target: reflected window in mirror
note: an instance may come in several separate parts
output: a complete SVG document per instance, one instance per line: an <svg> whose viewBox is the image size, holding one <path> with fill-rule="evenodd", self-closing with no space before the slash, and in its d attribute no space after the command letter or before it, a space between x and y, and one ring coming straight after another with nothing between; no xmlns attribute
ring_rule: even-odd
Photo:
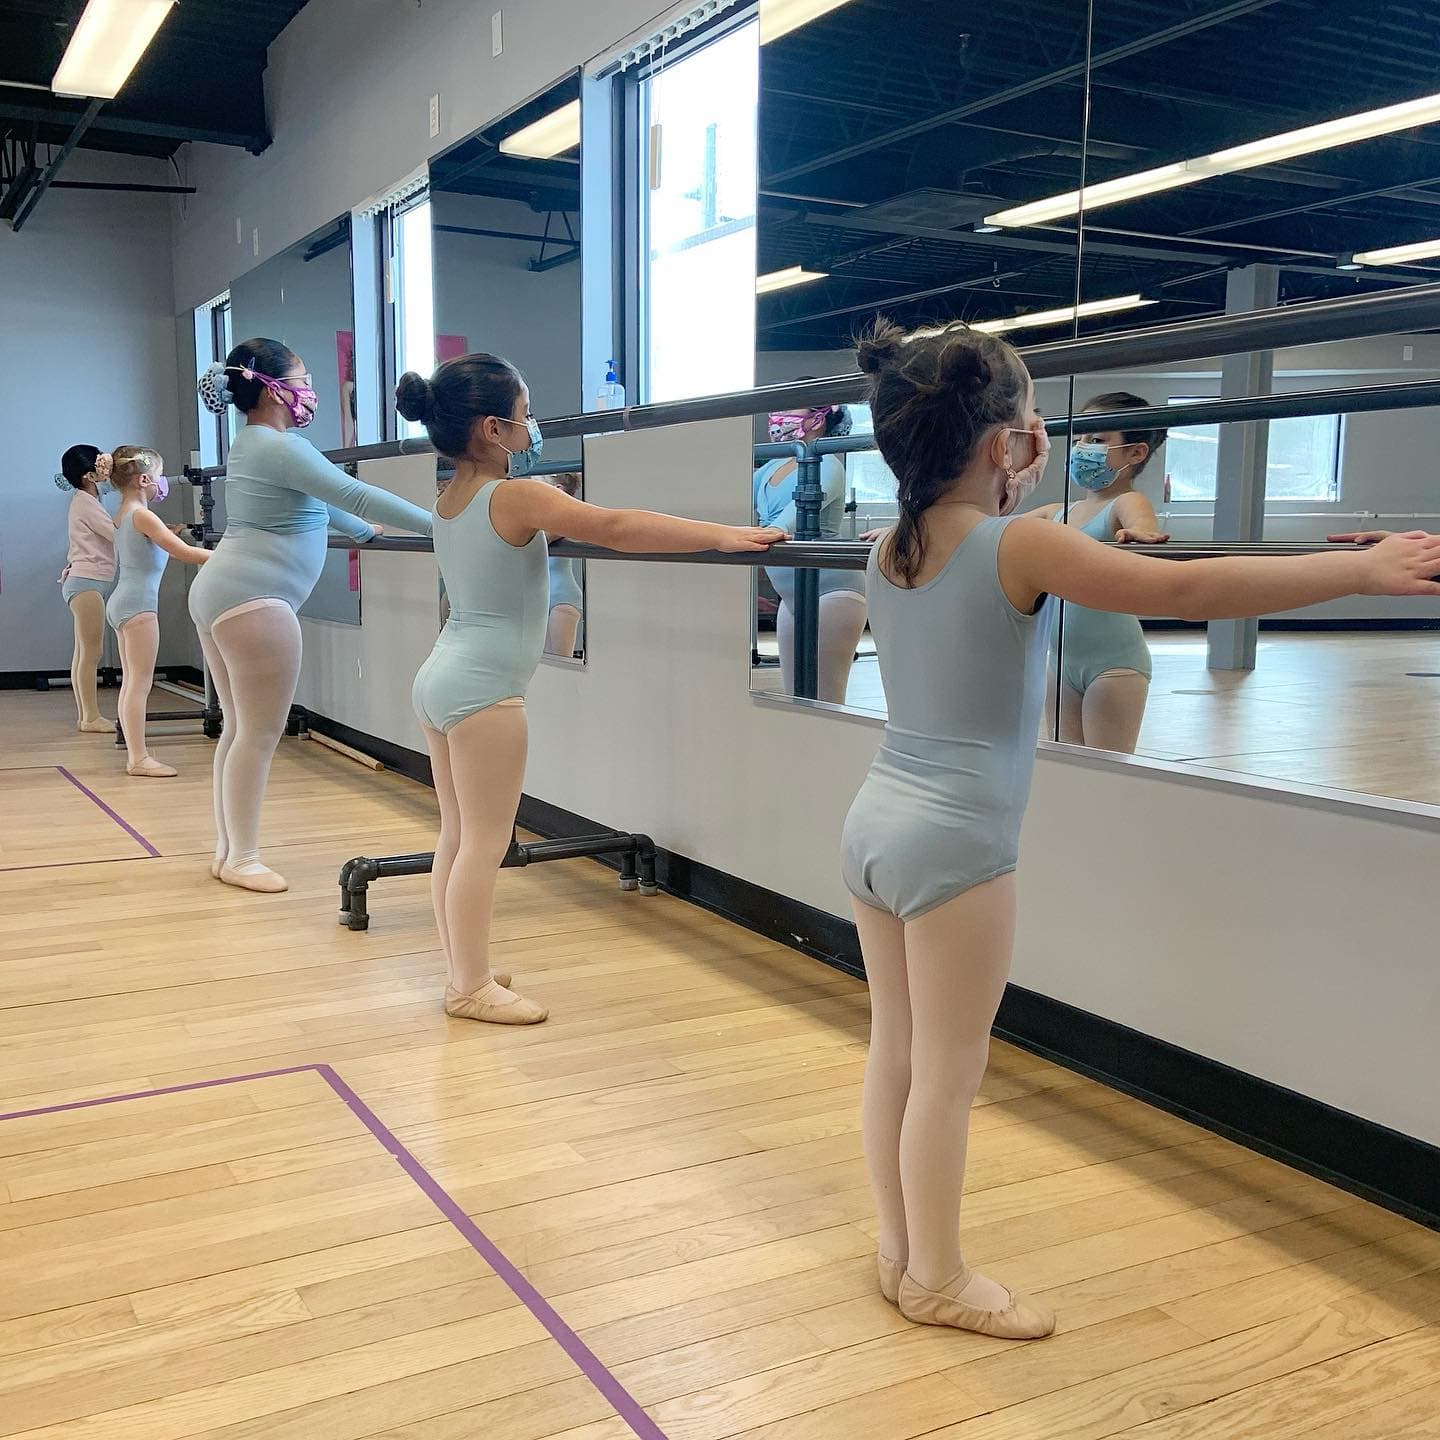
<svg viewBox="0 0 1440 1440"><path fill-rule="evenodd" d="M224 361L233 346L230 295L228 290L193 311L196 379L212 364ZM202 468L223 464L234 436L236 421L234 407L227 407L224 413L217 416L208 410L197 395L196 401L201 462Z"/></svg>

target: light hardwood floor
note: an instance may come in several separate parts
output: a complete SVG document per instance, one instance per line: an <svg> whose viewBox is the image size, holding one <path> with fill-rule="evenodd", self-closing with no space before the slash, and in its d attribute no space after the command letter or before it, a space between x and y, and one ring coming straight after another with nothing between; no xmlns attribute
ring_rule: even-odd
<svg viewBox="0 0 1440 1440"><path fill-rule="evenodd" d="M1029 1347L909 1325L874 1292L874 1229L856 1129L867 1010L861 985L673 899L620 896L611 873L584 861L501 876L497 955L554 1014L544 1028L508 1031L446 1020L438 1005L441 968L422 879L377 885L372 931L353 935L335 925L335 871L348 855L429 848L431 793L296 740L282 743L267 812L268 855L293 881L286 896L245 896L208 879L208 742L189 734L155 746L183 775L173 783L127 779L108 740L70 733L70 697L0 692L0 1114L127 1094L115 1103L0 1120L0 1434L34 1440L621 1440L637 1432L366 1124L366 1107L500 1249L669 1440L1104 1440L1410 1440L1440 1436L1440 1236L1012 1048L998 1044L976 1116L966 1220L971 1258L1057 1306L1061 1333ZM352 1105L315 1065L328 1065L359 1100Z"/></svg>

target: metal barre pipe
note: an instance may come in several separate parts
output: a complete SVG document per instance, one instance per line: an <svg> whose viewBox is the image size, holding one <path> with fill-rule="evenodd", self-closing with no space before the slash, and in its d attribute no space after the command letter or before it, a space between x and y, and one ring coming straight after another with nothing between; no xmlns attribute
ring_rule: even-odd
<svg viewBox="0 0 1440 1440"><path fill-rule="evenodd" d="M1238 315L1222 315L1107 336L1019 348L1035 379L1078 375L1308 343L1317 343L1440 327L1440 283L1363 296L1308 302ZM781 409L863 401L869 382L859 371L840 376L803 382L789 382L720 395L543 420L542 429L556 438L617 433L709 419L746 417ZM324 452L336 464L435 453L427 440L406 439ZM1276 418L1327 411L1299 409L1282 413L1270 410L1250 416L1228 410L1221 419ZM1294 403L1299 396L1201 403L1205 406ZM1202 407L1168 407L1169 423L1208 423L1190 416ZM1397 385L1312 393L1316 397L1373 390L1410 391L1411 385ZM194 472L198 477L224 475L223 465ZM1148 412L1123 412L1148 417L1131 429L1157 425ZM1401 404L1436 403L1415 398Z"/></svg>
<svg viewBox="0 0 1440 1440"><path fill-rule="evenodd" d="M550 543L550 554L557 557L598 560L807 569L865 570L872 546L863 542L782 542L763 552L732 553L709 551L687 554L618 552L591 545L559 540ZM1258 542L1175 542L1159 545L1128 544L1122 548L1135 553L1176 560L1246 556L1290 556L1364 550L1364 545L1308 541ZM329 548L400 553L430 553L434 547L428 538L383 536L357 547L343 537L330 537Z"/></svg>

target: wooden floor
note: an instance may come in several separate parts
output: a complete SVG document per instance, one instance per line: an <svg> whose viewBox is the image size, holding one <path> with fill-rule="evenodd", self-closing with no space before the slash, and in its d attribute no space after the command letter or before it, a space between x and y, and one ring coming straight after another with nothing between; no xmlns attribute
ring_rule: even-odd
<svg viewBox="0 0 1440 1440"><path fill-rule="evenodd" d="M585 861L506 873L500 881L499 956L554 1014L542 1029L508 1031L446 1020L423 879L377 886L373 930L354 935L336 926L335 871L345 857L429 847L431 794L300 741L283 742L270 793L267 854L293 881L286 896L246 896L208 879L207 742L192 734L155 747L183 773L174 783L126 779L108 740L70 734L68 695L0 695L0 1112L42 1111L0 1121L0 1435L72 1440L618 1440L638 1433L680 1440L1102 1440L1407 1440L1440 1436L1440 1236L1004 1045L997 1048L975 1121L966 1223L970 1258L1055 1304L1061 1332L1033 1346L910 1326L874 1292L874 1231L857 1130L867 1002L858 983L674 900L620 896L611 873Z"/></svg>
<svg viewBox="0 0 1440 1440"><path fill-rule="evenodd" d="M1208 671L1204 633L1152 632L1147 636L1155 668L1138 749L1141 755L1204 768L1440 805L1440 636L1431 632L1377 633L1265 633L1260 637L1257 668L1252 672ZM884 715L884 697L873 653L861 656L852 670L847 700L855 708ZM780 671L773 666L752 671L753 689L779 691Z"/></svg>

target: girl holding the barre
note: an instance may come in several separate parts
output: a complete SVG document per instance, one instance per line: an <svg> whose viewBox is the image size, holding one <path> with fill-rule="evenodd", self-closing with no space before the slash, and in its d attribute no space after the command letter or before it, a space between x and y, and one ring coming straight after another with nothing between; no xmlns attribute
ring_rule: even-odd
<svg viewBox="0 0 1440 1440"><path fill-rule="evenodd" d="M708 523L637 510L612 510L579 501L552 484L525 478L540 457L542 441L522 375L504 359L481 352L446 361L429 380L408 372L397 386L397 409L404 418L422 423L437 451L455 463L455 475L437 502L433 520L434 550L452 609L433 651L415 678L412 699L431 758L442 821L431 872L434 913L448 969L445 1011L453 1017L524 1026L547 1019L547 1007L510 990L508 977L491 971L489 942L496 874L509 845L521 792L527 748L525 693L544 648L550 608L546 532L624 552L762 551L786 536L782 529Z"/></svg>
<svg viewBox="0 0 1440 1440"><path fill-rule="evenodd" d="M1015 871L1045 684L1053 596L1097 611L1201 619L1246 617L1358 593L1440 596L1440 536L1391 536L1365 551L1282 558L1220 558L1179 564L1106 546L1072 527L1013 513L1037 479L1045 441L1031 380L1019 355L1001 340L956 326L909 335L883 322L859 347L860 367L872 377L871 405L879 451L898 480L900 519L872 550L867 573L868 608L890 713L881 745L844 825L841 856L869 979L873 1021L863 1105L865 1151L879 1214L879 1285L910 1320L1017 1339L1045 1337L1056 1325L1050 1308L968 1268L959 1236L970 1110L986 1068L990 1032L1009 971L1015 922ZM1102 816L1093 839L1096 856L1123 847L1124 836L1106 836Z"/></svg>

